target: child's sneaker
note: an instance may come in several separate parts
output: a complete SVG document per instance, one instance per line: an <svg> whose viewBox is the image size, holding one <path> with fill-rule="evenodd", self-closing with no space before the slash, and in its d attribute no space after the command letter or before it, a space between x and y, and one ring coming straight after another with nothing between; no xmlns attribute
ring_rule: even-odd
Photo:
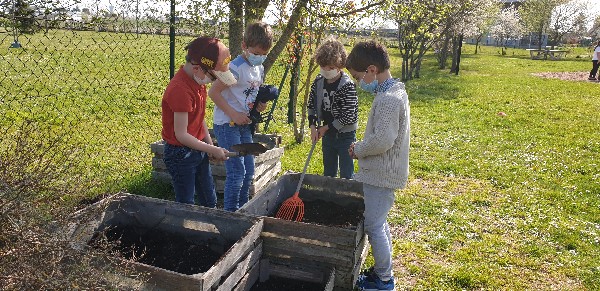
<svg viewBox="0 0 600 291"><path fill-rule="evenodd" d="M359 290L364 291L369 291L396 290L394 280L392 277L390 280L384 282L377 276L372 268L363 273L365 275L360 275L357 281L357 286Z"/></svg>
<svg viewBox="0 0 600 291"><path fill-rule="evenodd" d="M594 77L588 77L588 80L591 80L596 81L596 78Z"/></svg>

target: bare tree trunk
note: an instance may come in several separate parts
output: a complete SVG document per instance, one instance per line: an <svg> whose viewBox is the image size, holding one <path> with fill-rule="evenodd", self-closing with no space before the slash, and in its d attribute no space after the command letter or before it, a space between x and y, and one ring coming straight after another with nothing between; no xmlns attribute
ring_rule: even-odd
<svg viewBox="0 0 600 291"><path fill-rule="evenodd" d="M458 76L460 61L462 44L463 36L462 34L459 35L454 37L453 40L453 49L452 47L453 52L452 67L451 65L450 73L454 73Z"/></svg>
<svg viewBox="0 0 600 291"><path fill-rule="evenodd" d="M538 49L541 50L542 46L543 27L543 24L542 24L539 29L537 33L538 35Z"/></svg>
<svg viewBox="0 0 600 291"><path fill-rule="evenodd" d="M479 50L481 40L483 36L483 34L479 34L476 38L476 43L475 54L478 54L478 48Z"/></svg>
<svg viewBox="0 0 600 291"><path fill-rule="evenodd" d="M231 54L233 58L242 53L241 43L243 39L244 25L243 20L244 22L244 0L231 0L229 4L230 11L229 18L229 42L228 46Z"/></svg>
<svg viewBox="0 0 600 291"><path fill-rule="evenodd" d="M268 54L267 58L263 64L264 68L264 73L266 75L288 43L291 36L300 20L301 12L307 7L308 0L299 0L296 5L279 39Z"/></svg>
<svg viewBox="0 0 600 291"><path fill-rule="evenodd" d="M449 45L451 37L449 34L444 37L443 45L438 53L438 58L437 56L438 61L439 69L445 69L446 67L446 62L448 57Z"/></svg>

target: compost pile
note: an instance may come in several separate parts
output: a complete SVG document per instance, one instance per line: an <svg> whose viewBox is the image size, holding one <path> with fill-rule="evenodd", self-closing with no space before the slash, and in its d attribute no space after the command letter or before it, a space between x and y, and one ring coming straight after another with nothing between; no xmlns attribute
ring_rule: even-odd
<svg viewBox="0 0 600 291"><path fill-rule="evenodd" d="M355 228L363 217L362 211L358 211L357 208L349 207L343 207L331 201L320 200L304 200L304 216L301 222L344 228Z"/></svg>
<svg viewBox="0 0 600 291"><path fill-rule="evenodd" d="M154 229L150 229L138 228L130 226L114 226L103 232L96 233L91 240L89 244L93 247L102 247L108 245L122 257L126 259L131 260L176 272L189 275L206 272L212 267L223 254L215 251L210 248L210 242L205 242L191 241L180 235ZM233 244L226 246L225 250L229 249Z"/></svg>

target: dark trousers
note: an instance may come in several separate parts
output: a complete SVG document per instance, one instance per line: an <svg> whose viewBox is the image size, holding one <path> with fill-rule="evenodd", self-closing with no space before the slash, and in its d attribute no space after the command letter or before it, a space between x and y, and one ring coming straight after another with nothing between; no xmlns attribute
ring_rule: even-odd
<svg viewBox="0 0 600 291"><path fill-rule="evenodd" d="M163 159L172 178L172 183L176 197L176 202L191 204L195 204L195 196L197 196L199 205L215 209L217 200L214 183L207 153L190 149L184 146L177 146L165 144L164 156Z"/></svg>
<svg viewBox="0 0 600 291"><path fill-rule="evenodd" d="M353 179L354 175L354 162L351 156L349 155L348 150L351 144L356 141L356 131L340 133L326 133L323 137L322 142L322 146L324 170L324 176L336 177L338 172L338 164L339 166L339 173L341 178L349 179Z"/></svg>
<svg viewBox="0 0 600 291"><path fill-rule="evenodd" d="M591 71L589 76L590 78L594 78L599 77L596 75L598 71L600 65L598 60L593 60L592 63L593 63L593 67Z"/></svg>

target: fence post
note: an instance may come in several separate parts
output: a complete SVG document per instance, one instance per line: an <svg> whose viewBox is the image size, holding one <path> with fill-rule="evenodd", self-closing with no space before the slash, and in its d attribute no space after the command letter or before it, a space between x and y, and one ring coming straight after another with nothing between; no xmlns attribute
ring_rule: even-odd
<svg viewBox="0 0 600 291"><path fill-rule="evenodd" d="M18 24L16 20L16 15L15 17L16 9L15 0L12 0L12 8L13 28L13 42L10 46L10 48L21 48L21 46L19 42L18 41Z"/></svg>
<svg viewBox="0 0 600 291"><path fill-rule="evenodd" d="M175 71L175 17L176 19L175 12L175 0L170 0L170 54L170 79L173 78Z"/></svg>

